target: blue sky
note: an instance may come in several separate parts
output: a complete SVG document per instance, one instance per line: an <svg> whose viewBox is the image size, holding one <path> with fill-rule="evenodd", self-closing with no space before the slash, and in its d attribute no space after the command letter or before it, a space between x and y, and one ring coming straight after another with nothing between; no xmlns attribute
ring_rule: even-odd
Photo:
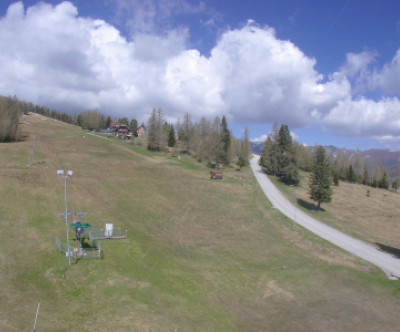
<svg viewBox="0 0 400 332"><path fill-rule="evenodd" d="M319 144L364 149L377 147L400 150L400 2L393 0L288 0L206 1L184 0L100 0L66 2L52 1L37 2L29 0L19 2L1 1L0 9L0 95L16 95L21 99L69 112L78 112L88 109L95 109L118 118L124 116L145 122L153 108L162 108L166 119L173 123L188 111L197 122L203 115L212 121L217 116L225 115L236 137L240 137L247 125L252 139L263 141L274 123L287 123L297 141L310 145Z"/></svg>

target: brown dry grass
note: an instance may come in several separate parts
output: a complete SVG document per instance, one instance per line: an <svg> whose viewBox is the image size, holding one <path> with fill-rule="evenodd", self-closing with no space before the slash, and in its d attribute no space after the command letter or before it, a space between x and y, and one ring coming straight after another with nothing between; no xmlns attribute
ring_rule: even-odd
<svg viewBox="0 0 400 332"><path fill-rule="evenodd" d="M398 217L400 214L400 194L390 190L379 189L357 184L352 184L345 182L340 182L339 186L332 186L333 190L333 195L332 202L322 204L323 212L318 212L305 209L306 212L310 213L316 218L348 234L370 243L374 245L378 243L395 248L400 249L400 223ZM308 177L307 173L303 173L300 187L296 189L292 188L282 188L289 196L292 201L295 202L295 194L298 199L308 203L309 207L316 204L309 198L308 189ZM366 194L369 190L369 196Z"/></svg>

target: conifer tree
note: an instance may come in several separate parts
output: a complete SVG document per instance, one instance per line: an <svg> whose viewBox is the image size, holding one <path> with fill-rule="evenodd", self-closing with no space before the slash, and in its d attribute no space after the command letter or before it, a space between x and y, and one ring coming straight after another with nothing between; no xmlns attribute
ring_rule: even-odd
<svg viewBox="0 0 400 332"><path fill-rule="evenodd" d="M356 181L356 175L353 169L353 167L350 163L349 167L347 177L348 182L353 183L357 182Z"/></svg>
<svg viewBox="0 0 400 332"><path fill-rule="evenodd" d="M312 171L310 175L309 184L310 192L309 190L310 198L318 203L318 210L320 210L321 203L331 201L332 191L330 187L331 181L331 170L329 164L328 159L326 155L325 150L321 145L316 150L314 155Z"/></svg>
<svg viewBox="0 0 400 332"><path fill-rule="evenodd" d="M77 125L82 127L83 126L83 122L82 115L80 114L78 114L77 119Z"/></svg>
<svg viewBox="0 0 400 332"><path fill-rule="evenodd" d="M176 142L175 135L175 133L173 125L171 125L169 126L170 130L169 128L168 139L168 146L170 147L174 147Z"/></svg>
<svg viewBox="0 0 400 332"><path fill-rule="evenodd" d="M225 116L223 116L221 122L221 136L220 140L221 140L223 154L221 155L223 164L228 165L229 165L230 161L230 151L231 137L230 133Z"/></svg>
<svg viewBox="0 0 400 332"><path fill-rule="evenodd" d="M106 125L105 123L106 128L109 128L111 123L111 118L109 115L106 120ZM79 115L78 116L79 118Z"/></svg>
<svg viewBox="0 0 400 332"><path fill-rule="evenodd" d="M299 177L293 148L292 139L288 126L283 124L279 130L278 139L278 159L277 157L278 167L277 174L281 179L281 181L287 184L291 184L296 185L299 183Z"/></svg>
<svg viewBox="0 0 400 332"><path fill-rule="evenodd" d="M133 120L132 118L129 124L129 128L132 133L134 137L138 137L137 128L138 130L138 124L137 120L133 118Z"/></svg>
<svg viewBox="0 0 400 332"><path fill-rule="evenodd" d="M384 173L381 180L379 184L379 187L385 189L389 189L389 183L388 176L386 172L384 172Z"/></svg>
<svg viewBox="0 0 400 332"><path fill-rule="evenodd" d="M264 169L267 174L272 175L276 175L277 173L277 144L273 142L273 141L269 135L264 143L262 152L259 163Z"/></svg>

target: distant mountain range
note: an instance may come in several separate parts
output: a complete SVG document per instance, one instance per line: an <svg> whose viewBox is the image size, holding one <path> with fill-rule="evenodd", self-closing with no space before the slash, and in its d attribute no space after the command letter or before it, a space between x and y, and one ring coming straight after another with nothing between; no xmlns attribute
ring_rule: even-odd
<svg viewBox="0 0 400 332"><path fill-rule="evenodd" d="M253 155L254 154L256 154L261 155L263 147L264 142L250 142L251 147Z"/></svg>
<svg viewBox="0 0 400 332"><path fill-rule="evenodd" d="M391 151L387 149L371 149L363 151L359 151L343 148L339 148L332 145L324 146L327 151L331 151L335 154L340 151L348 155L350 160L353 160L358 152L364 161L369 163L375 161L381 163L388 173L392 176L395 174L397 165L400 163L400 151ZM252 152L256 154L262 154L263 143L257 143L251 142Z"/></svg>

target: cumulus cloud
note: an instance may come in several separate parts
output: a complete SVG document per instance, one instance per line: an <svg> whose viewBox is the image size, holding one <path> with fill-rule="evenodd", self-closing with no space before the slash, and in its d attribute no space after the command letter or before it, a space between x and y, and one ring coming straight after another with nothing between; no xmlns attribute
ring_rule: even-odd
<svg viewBox="0 0 400 332"><path fill-rule="evenodd" d="M56 6L40 3L25 10L22 2L11 4L5 16L0 19L0 92L69 112L78 112L88 109L97 109L101 112L145 121L153 108L162 107L168 121L174 121L189 112L195 120L203 116L210 118L225 114L229 121L246 124L275 122L288 124L291 129L318 124L339 134L364 136L387 142L400 138L399 100L394 97L374 101L354 96L355 86L395 93L399 93L400 50L392 61L381 69L368 69L377 55L374 51L348 55L346 63L334 73L325 77L315 70L316 59L308 57L292 42L278 39L272 27L262 27L251 21L237 29L227 29L221 36L208 57L189 47L190 31L185 27L167 30L161 34L145 33L140 29L128 40L112 25L102 20L80 17L77 9L71 2L63 2ZM165 19L180 10L187 13L204 10L201 6L189 6L185 0L154 9L154 16L163 11ZM143 2L150 19L154 1ZM119 0L121 8L131 2Z"/></svg>
<svg viewBox="0 0 400 332"><path fill-rule="evenodd" d="M398 98L384 98L377 102L363 98L357 100L344 100L339 102L337 106L330 111L328 115L324 117L323 124L339 133L349 136L382 137L389 135L394 136L400 136L400 102Z"/></svg>
<svg viewBox="0 0 400 332"><path fill-rule="evenodd" d="M250 141L254 143L264 143L268 137L270 135L264 134L260 136L252 139Z"/></svg>
<svg viewBox="0 0 400 332"><path fill-rule="evenodd" d="M376 52L365 51L360 53L348 53L346 57L346 62L342 68L342 73L348 77L353 78L362 73L368 70L369 65L377 56Z"/></svg>
<svg viewBox="0 0 400 332"><path fill-rule="evenodd" d="M269 136L270 138L272 134L270 131L268 134L264 134L258 137L251 139L250 141L254 143L264 143ZM291 130L290 134L292 138L293 141L298 141L299 137L297 134L292 131Z"/></svg>
<svg viewBox="0 0 400 332"><path fill-rule="evenodd" d="M337 134L349 137L362 137L374 139L387 146L399 145L400 141L400 100L396 97L381 97L376 100L368 99L364 96L358 94L362 92L370 92L374 93L381 92L395 94L400 92L399 85L400 81L399 77L400 71L400 49L391 62L383 66L382 69L371 67L378 55L376 52L372 52L366 51L358 54L348 53L346 62L336 75L343 76L352 86L351 90L352 96L348 95L338 99L336 105L324 114L319 114L317 111L313 114L318 118L318 122L327 129Z"/></svg>
<svg viewBox="0 0 400 332"><path fill-rule="evenodd" d="M400 94L400 50L398 50L396 54L390 63L386 64L381 70L375 69L370 78L369 81L372 88L381 90L385 93L394 94Z"/></svg>
<svg viewBox="0 0 400 332"><path fill-rule="evenodd" d="M226 31L207 58L198 51L187 49L186 44L189 33L187 29L173 30L163 35L138 34L130 41L120 35L119 31L105 21L79 17L77 9L71 2L64 2L56 6L42 3L25 10L21 1L10 6L6 16L0 21L1 57L1 89L6 93L71 111L92 108L121 115L148 112L154 107L163 107L170 117L181 117L186 112L190 112L196 118L204 115L213 116L225 113L231 121L244 122L275 121L288 123L293 126L301 126L310 121L309 113L311 108L317 107L321 110L332 105L337 97L347 93L347 86L335 78L324 84L318 82L323 78L313 68L316 60L306 57L292 42L279 40L271 27L260 28L251 22L240 29Z"/></svg>

